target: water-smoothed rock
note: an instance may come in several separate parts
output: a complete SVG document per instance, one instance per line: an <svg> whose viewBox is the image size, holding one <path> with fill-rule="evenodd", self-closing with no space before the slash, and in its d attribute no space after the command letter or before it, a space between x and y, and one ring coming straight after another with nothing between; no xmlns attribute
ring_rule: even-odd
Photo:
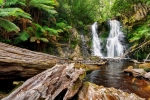
<svg viewBox="0 0 150 100"><path fill-rule="evenodd" d="M123 70L123 72L127 73L131 73L134 77L142 77L148 79L150 79L150 72L147 73L145 70L140 68L141 69L134 69L133 66L129 66L129 67Z"/></svg>
<svg viewBox="0 0 150 100"><path fill-rule="evenodd" d="M123 72L132 73L134 77L142 77L145 73L146 75L146 71L143 69L135 69L127 67L129 68L123 70L125 71Z"/></svg>
<svg viewBox="0 0 150 100"><path fill-rule="evenodd" d="M142 76L147 79L150 79L150 72L149 72L145 74Z"/></svg>
<svg viewBox="0 0 150 100"><path fill-rule="evenodd" d="M85 82L82 88L79 93L79 97L78 100L146 100L143 98L141 98L137 96L137 95L133 93L129 94L126 92L124 92L120 90L118 90L114 88L108 88L101 86L96 85L92 83L86 82Z"/></svg>

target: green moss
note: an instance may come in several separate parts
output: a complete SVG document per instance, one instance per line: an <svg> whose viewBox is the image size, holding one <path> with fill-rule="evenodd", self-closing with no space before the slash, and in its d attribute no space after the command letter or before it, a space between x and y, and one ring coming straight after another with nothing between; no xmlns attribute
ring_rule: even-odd
<svg viewBox="0 0 150 100"><path fill-rule="evenodd" d="M73 85L71 90L74 91L80 88L81 80L78 79L74 84L75 85Z"/></svg>

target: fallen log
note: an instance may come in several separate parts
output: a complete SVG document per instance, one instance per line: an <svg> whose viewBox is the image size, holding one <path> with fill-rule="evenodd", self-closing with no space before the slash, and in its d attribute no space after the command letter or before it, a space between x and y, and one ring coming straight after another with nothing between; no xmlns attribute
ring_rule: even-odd
<svg viewBox="0 0 150 100"><path fill-rule="evenodd" d="M71 64L56 65L50 69L47 70L29 79L25 82L24 81L23 85L14 91L8 96L7 97L2 99L3 100L55 100L53 99L60 100L66 100L70 99L77 93L79 89L82 85L82 81L85 75L85 71L83 69L79 69L75 68L73 63ZM65 92L64 96L63 94L59 99L55 99L63 92Z"/></svg>
<svg viewBox="0 0 150 100"><path fill-rule="evenodd" d="M118 90L114 88L108 88L101 86L96 85L92 83L86 82L83 85L83 80L85 76L85 70L80 68L81 69L75 68L75 64L71 64L55 65L55 66L29 79L25 82L24 82L22 86L21 86L6 97L1 100L132 100L146 100L143 98L141 98L137 96L137 95L133 93L129 94L120 90ZM79 94L76 96L74 95Z"/></svg>
<svg viewBox="0 0 150 100"><path fill-rule="evenodd" d="M47 69L52 67L57 63L66 63L67 61L58 57L47 54L42 53L38 52L30 51L31 50L24 49L14 46L6 44L0 42L0 80L25 80Z"/></svg>

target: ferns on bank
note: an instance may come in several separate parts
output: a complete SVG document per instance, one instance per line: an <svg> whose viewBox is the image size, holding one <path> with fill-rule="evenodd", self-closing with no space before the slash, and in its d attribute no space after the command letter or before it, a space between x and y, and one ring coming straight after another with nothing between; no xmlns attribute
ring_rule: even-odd
<svg viewBox="0 0 150 100"><path fill-rule="evenodd" d="M20 31L19 27L15 25L15 24L10 21L6 19L0 18L0 27L1 27L5 29L9 32L15 31L16 32Z"/></svg>

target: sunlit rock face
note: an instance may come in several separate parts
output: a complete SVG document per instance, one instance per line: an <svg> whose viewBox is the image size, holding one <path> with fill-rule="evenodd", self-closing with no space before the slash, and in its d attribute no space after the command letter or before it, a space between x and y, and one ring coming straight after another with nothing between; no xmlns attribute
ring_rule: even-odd
<svg viewBox="0 0 150 100"><path fill-rule="evenodd" d="M118 90L114 88L104 88L106 87L96 85L92 83L86 82L85 82L82 88L79 93L79 97L78 100L146 100L143 98L141 98L137 96L138 95L131 93L132 94L128 94L127 92L124 92L120 90Z"/></svg>

